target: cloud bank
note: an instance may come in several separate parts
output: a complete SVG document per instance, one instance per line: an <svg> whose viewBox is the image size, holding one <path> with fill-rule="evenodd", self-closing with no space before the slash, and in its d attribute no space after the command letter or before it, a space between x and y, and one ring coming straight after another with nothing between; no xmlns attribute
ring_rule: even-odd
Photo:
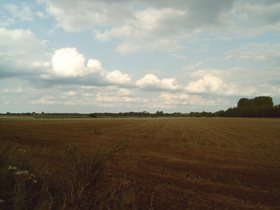
<svg viewBox="0 0 280 210"><path fill-rule="evenodd" d="M72 31L76 32L86 30L93 30L96 39L105 42L115 39L122 40L116 50L122 54L126 54L144 51L146 52L163 51L172 52L177 51L185 47L185 43L199 35L210 34L223 34L224 38L243 37L251 37L266 33L279 33L280 19L279 11L280 7L280 2L267 0L265 1L260 0L244 2L240 0L230 1L223 1L217 0L211 1L205 0L195 1L189 0L185 1L177 0L170 2L156 0L154 1L137 1L125 0L116 2L108 1L94 1L86 0L78 2L73 0L67 1L67 5L64 0L41 0L47 4L47 11L55 17L60 27L67 31Z"/></svg>
<svg viewBox="0 0 280 210"><path fill-rule="evenodd" d="M195 110L215 111L233 106L240 97L254 97L260 95L270 95L275 99L276 103L280 103L280 53L279 35L280 31L280 2L271 0L250 0L245 2L240 0L227 1L209 0L140 1L124 0L119 1L101 0L40 0L17 4L5 2L0 9L0 104L0 112L11 111L19 109L27 110L31 107L37 110L90 112L95 111L144 111L155 111L160 109L185 112Z"/></svg>

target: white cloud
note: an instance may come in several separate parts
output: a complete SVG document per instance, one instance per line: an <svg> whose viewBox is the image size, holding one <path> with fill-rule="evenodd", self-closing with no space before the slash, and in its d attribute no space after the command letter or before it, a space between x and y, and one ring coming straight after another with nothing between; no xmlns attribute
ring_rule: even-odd
<svg viewBox="0 0 280 210"><path fill-rule="evenodd" d="M206 93L212 95L236 95L247 92L247 89L245 92L246 83L248 86L248 80L242 83L244 77L245 79L246 77L241 69L229 69L225 70L213 69L205 69L201 70L197 70L192 72L187 72L180 77L180 82L185 81L186 84L184 89L187 93L202 94ZM241 83L242 85L237 86ZM242 77L242 73L243 74L243 78Z"/></svg>
<svg viewBox="0 0 280 210"><path fill-rule="evenodd" d="M199 37L210 33L225 40L231 40L236 37L256 36L265 33L279 33L280 29L279 13L280 3L278 2L257 0L244 2L240 0L231 1L209 0L194 1L190 0L183 1L179 0L169 1L171 2L156 0L152 1L142 0L136 2L132 0L125 0L116 2L99 0L93 1L87 0L81 1L67 0L40 0L46 3L48 12L55 17L59 25L66 31L80 31L90 29L94 30L96 40L107 41L114 39L119 39L120 43L115 50L122 54L128 54L138 52L151 52L164 51L173 53L186 47L186 46L191 39L200 39Z"/></svg>
<svg viewBox="0 0 280 210"><path fill-rule="evenodd" d="M242 23L248 24L255 25L253 26L260 25L273 24L280 21L279 17L280 17L279 13L280 7L280 2L278 1L268 1L270 0L265 1L259 0L253 1L249 1L245 2L241 0L237 1L235 1L235 5L234 6L235 10L239 12L239 19L244 22Z"/></svg>
<svg viewBox="0 0 280 210"><path fill-rule="evenodd" d="M124 42L120 44L117 48L117 52L119 52L119 53L124 55L127 54L134 53L142 51L142 47L141 47L140 43L139 43Z"/></svg>
<svg viewBox="0 0 280 210"><path fill-rule="evenodd" d="M35 51L38 49L39 53L43 51L41 50L45 47L47 42L46 41L37 39L36 37L31 30L16 29L12 30L7 29L3 28L0 28L0 35L1 39L0 40L1 54L14 55L18 55L16 56L23 55L21 56L26 55L35 54L34 50Z"/></svg>
<svg viewBox="0 0 280 210"><path fill-rule="evenodd" d="M184 60L186 60L187 57L185 55L173 53L172 52L171 56L177 59Z"/></svg>
<svg viewBox="0 0 280 210"><path fill-rule="evenodd" d="M38 94L32 98L38 98L30 101L32 104L43 105L60 105L64 108L63 112L65 112L68 106L76 107L80 107L82 112L92 112L92 107L97 111L96 109L103 111L107 109L107 108L122 107L122 109L132 108L136 105L140 103L145 102L145 100L128 89L124 88L120 88L116 86L99 87L87 86L83 87L83 86L76 87L70 86L65 87L58 84L55 91L50 91L43 96ZM86 111L84 107L88 107Z"/></svg>
<svg viewBox="0 0 280 210"><path fill-rule="evenodd" d="M10 75L19 74L30 73L37 74L44 70L46 67L45 63L44 63L47 56L45 52L46 44L47 46L47 41L43 40L39 40L30 30L26 30L18 29L11 30L3 28L0 28L0 66L2 71L0 76L6 75L6 76Z"/></svg>
<svg viewBox="0 0 280 210"><path fill-rule="evenodd" d="M189 94L182 92L172 92L174 93L167 92L163 92L159 95L155 96L144 103L144 106L148 107L149 109L153 109L157 110L162 109L167 111L169 110L173 110L178 111L184 113L192 111L206 111L210 110L214 108L214 111L227 108L230 104L228 100L225 98L205 97L197 94Z"/></svg>
<svg viewBox="0 0 280 210"><path fill-rule="evenodd" d="M102 69L102 65L100 61L95 59L89 59L87 66L90 72L102 71L103 67Z"/></svg>
<svg viewBox="0 0 280 210"><path fill-rule="evenodd" d="M205 26L210 27L219 24L226 24L228 19L225 15L231 8L234 2L235 1L223 1L215 0L210 2L207 0L198 1L186 0L187 1L175 0L170 2L157 0L152 1L142 0L136 2L131 0L126 0L115 2L98 0L94 1L86 0L79 2L72 0L40 0L46 3L50 14L54 15L64 29L73 31L86 29L96 25L101 26L111 26L124 25L123 23L129 24L135 20L140 24L139 26L147 31L151 30L153 31L157 28L165 32L171 33L170 28L179 27L183 26L187 28L198 28L204 25ZM181 21L177 22L179 17L181 17ZM162 27L164 26L169 26L166 28Z"/></svg>
<svg viewBox="0 0 280 210"><path fill-rule="evenodd" d="M110 30L100 31L96 31L96 39L103 41L107 41L114 38L119 38L125 40L117 47L117 51L122 54L127 54L142 51L150 52L154 52L160 50L171 52L176 51L184 47L179 42L187 37L182 31L182 27L174 25L174 24L184 17L185 13L184 11L169 8L167 9L162 9L158 10L152 9L147 9L139 11L135 11L134 18L127 21L121 26L113 26Z"/></svg>
<svg viewBox="0 0 280 210"><path fill-rule="evenodd" d="M275 66L280 64L280 44L278 43L252 43L244 45L242 47L229 51L227 57L226 55L225 59L236 59L242 62L262 63L266 65L275 65Z"/></svg>
<svg viewBox="0 0 280 210"><path fill-rule="evenodd" d="M69 96L75 96L79 94L77 91L69 91L64 95Z"/></svg>
<svg viewBox="0 0 280 210"><path fill-rule="evenodd" d="M151 1L140 1L135 7L135 2L131 1L114 2L102 1L81 1L83 2L69 1L66 2L60 1L45 0L48 6L48 10L50 14L54 15L60 25L67 31L77 31L94 28L95 38L102 41L108 41L115 38L123 40L117 48L117 51L122 54L126 54L143 51L150 52L162 51L173 52L177 51L185 47L182 42L190 38L189 29L200 28L206 27L207 32L210 27L217 27L214 25L224 24L224 13L229 10L231 3L224 3L219 2L218 6L214 6L215 2L210 4L206 1L199 3L177 1L170 3L159 1L149 2ZM138 8L141 4L141 9Z"/></svg>
<svg viewBox="0 0 280 210"><path fill-rule="evenodd" d="M165 92L160 95L161 104L162 103L176 106L181 105L185 105L208 106L212 106L217 105L217 101L216 100L203 98L202 96L198 95L192 95L185 93L167 93Z"/></svg>
<svg viewBox="0 0 280 210"><path fill-rule="evenodd" d="M245 2L240 0L227 1L215 0L184 0L165 1L155 0L151 1L145 0L136 1L130 0L113 1L109 0L85 0L81 1L67 0L37 0L45 5L32 5L24 3L4 5L0 10L0 26L18 28L30 27L30 30L0 28L0 76L3 81L11 81L4 77L19 78L16 82L2 84L1 96L3 104L9 101L19 103L24 98L37 104L56 105L82 105L90 107L99 107L102 112L104 107L130 107L133 111L140 107L155 109L159 107L175 110L180 107L202 105L218 105L223 102L222 98L252 97L265 94L279 96L280 85L279 84L280 46L277 39L280 31L280 2L275 0L250 0ZM90 54L94 52L84 49L85 42L95 44L89 48L93 49L102 62L94 58L88 58L89 54L79 53L78 48ZM48 42L38 38L44 36L51 40L58 40L63 35L65 39L57 45L53 41L51 50L47 49ZM127 54L139 52L154 52L151 54L138 53L136 57L130 56L115 56L113 50L121 54ZM63 28L67 33L53 29L51 33L44 33L54 26ZM92 43L88 39L88 33L93 33L96 40ZM38 6L46 6L46 13L37 11ZM86 39L78 43L72 39L81 36ZM110 66L115 64L121 65L124 71L117 66L106 69L102 66ZM151 69L145 72L143 77L137 77L142 69ZM26 88L31 84L35 87L31 94ZM236 45L236 49L226 52L231 47ZM111 59L111 63L105 65L106 59ZM96 41L111 42L104 45ZM53 18L45 19L51 15L56 19L56 25ZM25 81L24 85L18 84L18 81ZM22 98L12 99L16 96L22 95ZM162 69L158 73L152 69ZM76 48L67 48L67 46L76 46ZM51 90L54 84L57 90ZM244 44L252 41L257 43ZM171 58L166 52L177 59ZM251 36L258 38L250 40ZM53 53L47 54L47 50Z"/></svg>
<svg viewBox="0 0 280 210"><path fill-rule="evenodd" d="M40 11L38 11L37 13L36 11L36 14L39 18L43 19L47 18L47 15L44 13Z"/></svg>
<svg viewBox="0 0 280 210"><path fill-rule="evenodd" d="M89 85L117 85L131 85L131 79L128 74L125 74L118 70L116 70L109 72L102 68L102 64L99 60L93 59L89 59L86 66L86 58L82 54L78 52L76 48L63 48L55 51L52 57L52 68L51 75L42 75L41 79L42 78L47 80L50 79L54 79L55 77L59 77L61 81L64 77L65 79L74 78L82 80L78 83L85 83ZM70 79L70 84L72 83Z"/></svg>
<svg viewBox="0 0 280 210"><path fill-rule="evenodd" d="M203 78L196 81L193 81L189 82L185 89L189 92L200 93L216 93L218 94L224 92L226 85L221 79L215 76L207 75L203 77Z"/></svg>
<svg viewBox="0 0 280 210"><path fill-rule="evenodd" d="M63 49L56 50L53 56L52 57L52 61L53 69L58 75L65 76L79 76L84 74L85 64L85 57L81 54L77 52L76 48L61 48Z"/></svg>
<svg viewBox="0 0 280 210"><path fill-rule="evenodd" d="M10 26L10 25L14 24L15 20L14 22L14 19L3 16L2 16L0 20L0 28L4 27L3 28Z"/></svg>
<svg viewBox="0 0 280 210"><path fill-rule="evenodd" d="M188 104L191 97L192 96L186 93L171 93L163 92L165 93L161 93L160 98L165 101L165 103L177 105L175 104Z"/></svg>
<svg viewBox="0 0 280 210"><path fill-rule="evenodd" d="M50 105L61 104L61 102L57 100L56 99L55 97L50 95L45 95L47 96L40 97L39 99L31 101L32 104L39 104Z"/></svg>
<svg viewBox="0 0 280 210"><path fill-rule="evenodd" d="M188 93L201 94L207 93L207 95L214 95L251 97L259 95L263 95L266 93L272 93L268 95L275 95L279 94L276 90L280 87L277 83L277 78L279 78L279 68L275 67L269 68L266 66L262 68L236 67L220 70L222 69L205 69L192 72L188 72L180 76L180 82L182 83L186 81L185 91Z"/></svg>
<svg viewBox="0 0 280 210"><path fill-rule="evenodd" d="M22 93L23 91L24 90L20 87L17 87L17 89L8 89L0 90L0 92L5 93Z"/></svg>
<svg viewBox="0 0 280 210"><path fill-rule="evenodd" d="M42 2L46 2L47 6L47 11L55 17L59 24L64 30L69 31L78 31L85 30L94 26L108 26L121 23L129 14L129 10L124 7L128 6L123 2L116 3L112 2L100 1L94 1L88 0L80 1L68 0L70 1L58 0L42 0Z"/></svg>
<svg viewBox="0 0 280 210"><path fill-rule="evenodd" d="M27 21L32 21L33 19L33 13L29 6L23 3L19 6L14 4L5 4L4 7L7 10L13 15L13 17L21 19Z"/></svg>
<svg viewBox="0 0 280 210"><path fill-rule="evenodd" d="M124 74L117 70L112 71L114 72L108 72L106 76L106 79L110 82L114 84L129 84L131 82L131 78L127 75L129 74Z"/></svg>
<svg viewBox="0 0 280 210"><path fill-rule="evenodd" d="M193 70L202 65L204 63L201 61L191 64L190 64L182 69L185 71L188 71Z"/></svg>
<svg viewBox="0 0 280 210"><path fill-rule="evenodd" d="M137 81L136 80L136 85L141 88L143 89L152 90L175 90L179 88L177 84L176 85L176 80L171 78L167 79L163 79L161 80L157 78L158 77L153 74L146 74L143 78Z"/></svg>

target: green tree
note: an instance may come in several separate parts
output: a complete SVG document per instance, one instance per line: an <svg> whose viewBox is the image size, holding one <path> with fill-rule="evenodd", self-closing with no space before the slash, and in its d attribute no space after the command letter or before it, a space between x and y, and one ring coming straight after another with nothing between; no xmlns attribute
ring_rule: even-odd
<svg viewBox="0 0 280 210"><path fill-rule="evenodd" d="M273 107L273 101L271 97L267 96L258 96L260 97L256 97L252 100L254 100L254 105L257 106L264 106Z"/></svg>
<svg viewBox="0 0 280 210"><path fill-rule="evenodd" d="M251 105L251 100L246 98L242 98L238 101L237 106L239 108L246 107L250 107Z"/></svg>
<svg viewBox="0 0 280 210"><path fill-rule="evenodd" d="M156 114L158 116L163 116L164 115L163 111L157 111Z"/></svg>

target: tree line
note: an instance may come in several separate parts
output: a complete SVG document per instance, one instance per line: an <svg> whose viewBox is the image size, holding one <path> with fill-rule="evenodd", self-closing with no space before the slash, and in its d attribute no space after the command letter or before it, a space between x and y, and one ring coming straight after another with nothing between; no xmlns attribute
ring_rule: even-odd
<svg viewBox="0 0 280 210"><path fill-rule="evenodd" d="M272 98L269 96L259 96L252 99L245 98L241 98L237 103L237 107L229 108L226 111L222 110L215 112L198 112L182 113L178 112L170 113L165 113L162 111L158 111L154 113L150 113L146 111L138 112L130 112L108 113L109 112L84 114L76 113L37 113L33 112L27 113L12 113L8 112L5 114L0 114L1 115L21 115L28 116L32 115L36 117L45 117L43 118L52 117L89 117L94 118L101 117L280 117L280 105L274 105Z"/></svg>
<svg viewBox="0 0 280 210"><path fill-rule="evenodd" d="M224 113L220 113L226 117L280 117L280 104L278 105L274 105L273 102L272 98L268 96L260 96L252 99L242 98L238 101L237 106L237 107L227 109Z"/></svg>
<svg viewBox="0 0 280 210"><path fill-rule="evenodd" d="M92 117L104 117L108 116L115 117L280 117L280 105L274 105L271 96L260 96L252 99L245 98L241 98L237 103L237 107L229 108L226 111L222 110L215 112L198 112L182 113L178 112L170 113L165 113L162 111L158 111L155 113L150 113L145 111L141 112L131 112L109 113L93 113L89 115Z"/></svg>
<svg viewBox="0 0 280 210"><path fill-rule="evenodd" d="M229 108L226 110L221 110L213 113L211 112L192 112L188 114L187 115L187 116L192 117L257 117L255 118L260 117L260 118L265 117L270 117L268 118L276 117L280 117L280 104L278 105L274 105L272 98L268 96L261 96L251 99L245 98L241 98L237 103L237 107Z"/></svg>

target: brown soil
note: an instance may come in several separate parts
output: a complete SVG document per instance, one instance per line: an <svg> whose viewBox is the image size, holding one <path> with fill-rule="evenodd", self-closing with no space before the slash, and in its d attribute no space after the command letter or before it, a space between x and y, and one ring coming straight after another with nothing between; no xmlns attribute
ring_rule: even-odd
<svg viewBox="0 0 280 210"><path fill-rule="evenodd" d="M159 209L185 209L189 208L247 209L280 208L280 119L193 119L183 118L181 119L95 120L67 121L0 121L0 140L9 142L36 151L49 151L41 155L49 155L50 165L58 165L62 149L61 140L82 149L86 149L102 144L111 146L121 141L125 141L128 147L113 156L107 163L103 187L109 186L113 184L124 183L133 187L138 190L139 207Z"/></svg>

